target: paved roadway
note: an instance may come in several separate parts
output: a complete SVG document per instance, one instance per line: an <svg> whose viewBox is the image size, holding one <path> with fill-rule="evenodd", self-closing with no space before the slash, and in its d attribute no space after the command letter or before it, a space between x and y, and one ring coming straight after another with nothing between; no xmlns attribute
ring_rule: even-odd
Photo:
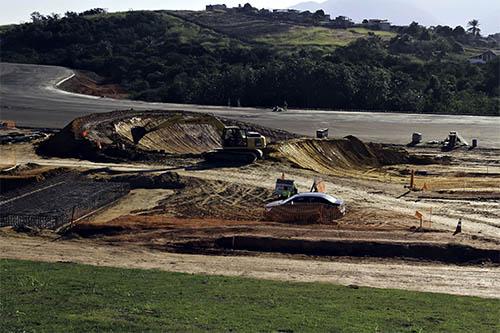
<svg viewBox="0 0 500 333"><path fill-rule="evenodd" d="M317 128L329 127L332 136L343 136L351 134L370 141L401 144L409 142L412 132L422 132L425 140L444 139L451 130L459 131L466 139L478 138L480 146L500 148L500 117L457 116L439 115L424 115L391 113L290 110L285 113L274 113L267 109L218 107L208 106L159 103L149 103L136 101L94 97L65 92L56 88L57 83L73 74L72 70L60 67L19 64L0 63L0 118L15 120L19 125L38 127L62 127L76 117L91 113L126 109L145 110L157 109L162 110L181 110L205 112L276 128L280 128L304 135L313 135Z"/></svg>

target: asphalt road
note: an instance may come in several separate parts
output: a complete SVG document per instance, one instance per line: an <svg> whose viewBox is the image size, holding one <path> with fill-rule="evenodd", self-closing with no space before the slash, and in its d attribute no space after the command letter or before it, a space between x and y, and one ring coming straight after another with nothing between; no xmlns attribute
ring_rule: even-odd
<svg viewBox="0 0 500 333"><path fill-rule="evenodd" d="M72 70L60 67L19 64L0 63L0 118L14 120L21 126L44 127L63 127L76 117L92 113L126 109L145 110L181 110L212 113L218 115L271 127L279 128L304 135L314 135L316 128L329 127L331 135L336 136L354 135L365 140L378 142L403 144L409 142L413 132L422 132L425 141L445 139L449 131L458 131L467 139L477 138L481 147L500 148L500 117L429 115L390 113L293 110L283 113L274 113L267 109L245 108L236 108L160 103L149 103L136 101L94 97L65 92L54 87L57 83L73 74Z"/></svg>

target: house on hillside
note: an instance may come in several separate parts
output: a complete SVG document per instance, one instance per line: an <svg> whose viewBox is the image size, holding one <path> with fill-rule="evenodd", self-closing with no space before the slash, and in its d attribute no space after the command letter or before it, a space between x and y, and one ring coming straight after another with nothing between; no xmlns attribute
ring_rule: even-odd
<svg viewBox="0 0 500 333"><path fill-rule="evenodd" d="M479 55L469 58L469 62L472 64L484 64L493 60L497 58L500 54L500 50L489 50Z"/></svg>
<svg viewBox="0 0 500 333"><path fill-rule="evenodd" d="M224 4L217 4L213 5L206 5L206 11L222 10L226 10L227 8L228 7Z"/></svg>
<svg viewBox="0 0 500 333"><path fill-rule="evenodd" d="M388 20L384 19L369 19L363 21L362 26L368 29L376 30L389 31L391 28L391 24Z"/></svg>
<svg viewBox="0 0 500 333"><path fill-rule="evenodd" d="M354 22L349 18L345 16L337 16L336 18L330 21L328 25L333 28L341 28L345 29L354 26Z"/></svg>

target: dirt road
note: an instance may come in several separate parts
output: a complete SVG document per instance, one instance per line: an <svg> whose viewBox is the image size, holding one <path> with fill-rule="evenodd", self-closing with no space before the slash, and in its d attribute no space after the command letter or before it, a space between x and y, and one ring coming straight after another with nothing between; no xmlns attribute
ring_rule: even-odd
<svg viewBox="0 0 500 333"><path fill-rule="evenodd" d="M6 231L0 231L0 257L6 259L18 259L51 262L72 262L100 266L146 269L156 269L175 272L246 277L275 280L302 282L323 282L344 285L355 285L382 288L390 288L495 298L500 298L500 267L478 267L412 263L362 260L356 261L339 259L334 261L308 259L304 260L284 257L260 256L210 256L167 253L138 247L120 247L103 245L86 240L82 241L55 240L51 237L31 237Z"/></svg>

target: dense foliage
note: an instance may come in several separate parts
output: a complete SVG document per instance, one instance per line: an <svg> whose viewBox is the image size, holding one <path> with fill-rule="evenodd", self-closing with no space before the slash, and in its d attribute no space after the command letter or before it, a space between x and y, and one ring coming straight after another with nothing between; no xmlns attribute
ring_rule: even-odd
<svg viewBox="0 0 500 333"><path fill-rule="evenodd" d="M290 107L405 111L414 112L499 115L499 59L484 65L471 65L463 55L463 44L472 39L463 28L440 27L430 30L415 24L403 29L388 43L375 36L359 39L347 46L328 51L314 48L283 50L256 43L246 43L173 16L166 12L133 12L110 14L92 10L80 14L66 13L65 17L32 15L33 22L15 26L1 33L2 61L49 64L94 71L125 88L133 98L155 101L223 105L240 103L244 106L270 106L286 102Z"/></svg>

